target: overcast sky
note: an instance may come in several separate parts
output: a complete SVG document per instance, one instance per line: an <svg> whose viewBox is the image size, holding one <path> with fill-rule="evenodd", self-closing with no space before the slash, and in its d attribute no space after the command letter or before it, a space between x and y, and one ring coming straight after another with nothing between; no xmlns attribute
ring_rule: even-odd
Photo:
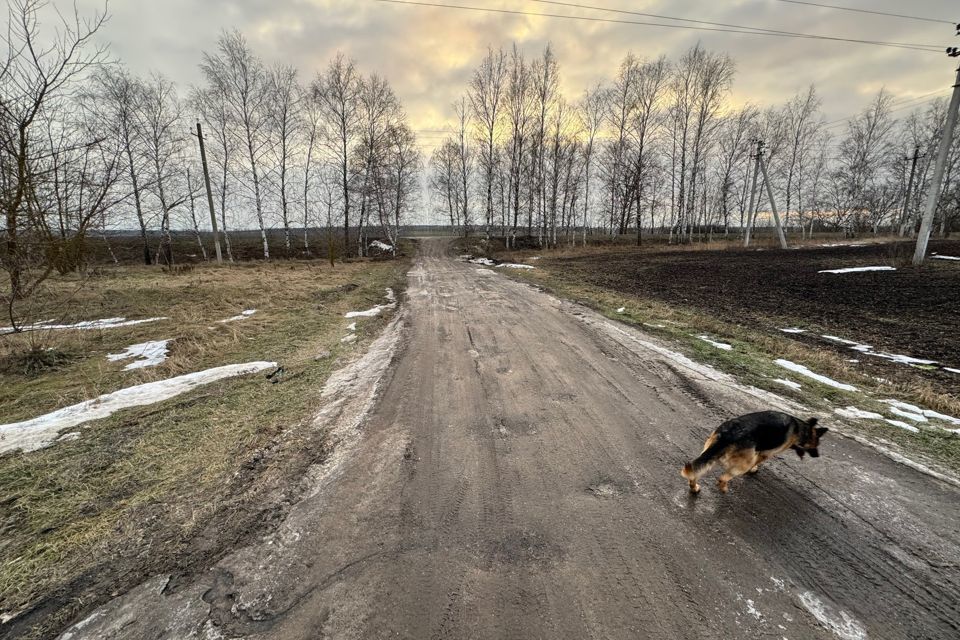
<svg viewBox="0 0 960 640"><path fill-rule="evenodd" d="M159 71L185 86L198 82L201 51L212 50L221 29L239 28L265 62L291 62L299 68L303 82L313 77L339 49L356 60L364 71L385 74L403 100L416 130L440 129L452 119L450 105L463 92L471 72L489 45L508 47L515 41L533 56L551 41L560 60L565 92L574 97L593 84L611 76L622 57L630 51L644 57L676 57L699 40L708 48L729 52L738 64L733 99L766 105L780 102L813 82L819 87L827 119L841 118L858 111L881 86L904 99L950 88L954 63L942 53L833 42L498 14L382 3L372 0L111 0L109 7L111 18L102 33L115 55L137 73ZM960 45L951 25L845 12L772 0L583 0L583 4L732 24L863 39L939 45ZM956 0L818 0L822 3L960 21L960 8ZM437 0L441 3L643 21L667 21L558 6L524 0ZM78 0L85 12L101 5L97 0Z"/></svg>

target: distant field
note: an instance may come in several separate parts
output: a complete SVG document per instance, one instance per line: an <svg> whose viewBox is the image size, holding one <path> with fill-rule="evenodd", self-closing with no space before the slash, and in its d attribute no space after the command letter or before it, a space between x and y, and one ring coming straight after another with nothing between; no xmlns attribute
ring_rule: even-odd
<svg viewBox="0 0 960 640"><path fill-rule="evenodd" d="M322 261L251 263L220 267L203 264L175 276L156 267L105 267L84 282L73 276L51 280L43 298L28 306L29 320L72 322L120 317L139 319L165 316L166 320L102 330L47 330L0 336L0 402L3 424L29 419L73 403L130 386L228 364L274 360L286 368L278 384L272 384L260 373L214 382L162 403L124 410L111 417L70 429L80 436L34 452L0 454L0 610L37 626L27 637L44 637L92 601L102 601L156 573L201 571L224 550L238 545L280 515L278 504L292 497L306 468L327 456L326 434L302 428L319 404L319 392L328 375L365 347L385 323L390 309L378 317L357 319L355 343L340 341L352 333L343 314L384 304L385 288L403 289L408 261L357 261L332 267ZM129 360L111 363L106 356L150 340L169 340L169 358L157 367L124 370ZM254 308L257 312L241 320L220 322Z"/></svg>

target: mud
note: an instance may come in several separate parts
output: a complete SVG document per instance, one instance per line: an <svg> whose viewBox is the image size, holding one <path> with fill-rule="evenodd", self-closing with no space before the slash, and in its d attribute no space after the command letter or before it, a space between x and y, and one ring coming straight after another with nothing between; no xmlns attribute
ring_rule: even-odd
<svg viewBox="0 0 960 640"><path fill-rule="evenodd" d="M379 398L369 415L351 412L332 426L341 450L334 469L322 464L306 497L292 507L274 534L236 550L207 572L168 590L162 575L113 600L63 634L63 639L306 638L833 638L856 632L869 638L955 638L960 632L960 534L955 523L959 490L905 467L850 439L825 438L819 460L774 459L754 477L735 481L726 497L707 485L698 499L690 497L678 469L698 451L706 434L726 417L778 404L777 398L738 386L728 377L684 359L653 339L497 274L484 274L446 257L446 241L424 241L409 283L405 345L379 384Z"/></svg>

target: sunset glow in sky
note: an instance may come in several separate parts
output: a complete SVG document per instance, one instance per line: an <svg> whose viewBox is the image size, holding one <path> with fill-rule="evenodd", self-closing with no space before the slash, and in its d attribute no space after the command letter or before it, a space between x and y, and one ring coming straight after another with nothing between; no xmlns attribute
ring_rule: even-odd
<svg viewBox="0 0 960 640"><path fill-rule="evenodd" d="M403 101L423 143L429 150L452 119L451 103L464 92L471 73L489 46L509 48L514 41L533 57L552 41L560 62L565 93L575 98L585 89L611 76L628 50L646 58L664 54L674 59L699 40L710 49L728 51L738 64L732 99L736 103L751 101L762 106L782 102L811 83L816 83L828 120L853 115L884 85L899 101L943 90L931 98L948 93L956 63L941 53L821 41L455 10L446 8L392 4L369 0L168 0L161 2L113 0L110 4L111 19L101 36L112 44L112 52L138 75L158 70L185 87L199 80L198 65L202 50L212 50L221 29L238 27L266 63L281 61L296 64L305 83L339 50L354 58L365 73L376 71L388 78ZM587 0L582 4L740 25L844 37L946 46L960 44L950 24L852 13L773 0ZM821 0L829 4L960 21L960 7L955 0ZM641 21L670 21L524 0L447 0L445 4ZM84 12L101 6L96 0L80 0Z"/></svg>

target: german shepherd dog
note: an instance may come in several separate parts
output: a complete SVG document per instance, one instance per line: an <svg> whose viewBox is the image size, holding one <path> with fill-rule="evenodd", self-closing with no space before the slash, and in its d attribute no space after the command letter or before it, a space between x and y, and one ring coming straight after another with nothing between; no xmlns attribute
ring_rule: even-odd
<svg viewBox="0 0 960 640"><path fill-rule="evenodd" d="M763 411L734 418L723 423L707 438L702 453L695 459L685 465L681 471L682 476L688 480L691 493L696 494L700 491L698 480L715 465L720 464L724 470L717 481L721 492L727 493L729 480L747 473L756 473L764 461L788 449L793 449L801 459L808 453L814 458L819 457L818 447L820 438L829 430L824 427L816 427L818 418L810 418L805 421L785 413L773 411Z"/></svg>

